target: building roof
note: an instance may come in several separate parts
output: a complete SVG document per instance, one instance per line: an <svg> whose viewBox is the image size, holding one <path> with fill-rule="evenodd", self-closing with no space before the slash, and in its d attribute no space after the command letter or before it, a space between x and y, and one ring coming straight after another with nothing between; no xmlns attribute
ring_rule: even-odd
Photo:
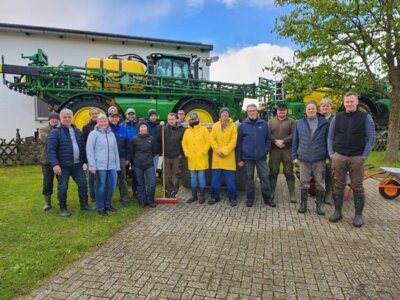
<svg viewBox="0 0 400 300"><path fill-rule="evenodd" d="M197 49L201 51L209 51L213 50L213 45L192 42L173 40L153 38L142 37L118 34L104 33L91 31L57 28L36 26L15 24L0 23L0 31L19 32L27 35L36 34L60 36L60 38L75 37L87 38L93 40L99 39L119 41L123 43L131 42L147 44L151 47L156 46L164 46L175 47L178 49L188 48L193 49Z"/></svg>

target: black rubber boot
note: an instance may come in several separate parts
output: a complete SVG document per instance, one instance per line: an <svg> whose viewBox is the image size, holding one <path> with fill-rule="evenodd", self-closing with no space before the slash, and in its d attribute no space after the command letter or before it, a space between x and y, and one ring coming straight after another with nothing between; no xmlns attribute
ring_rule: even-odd
<svg viewBox="0 0 400 300"><path fill-rule="evenodd" d="M205 202L205 192L204 188L200 188L200 197L199 204L204 204Z"/></svg>
<svg viewBox="0 0 400 300"><path fill-rule="evenodd" d="M277 182L277 177L270 174L269 178L270 182L271 194L272 198L275 199L275 193Z"/></svg>
<svg viewBox="0 0 400 300"><path fill-rule="evenodd" d="M318 215L325 215L325 213L323 209L323 205L325 193L324 191L317 191L316 194L316 211Z"/></svg>
<svg viewBox="0 0 400 300"><path fill-rule="evenodd" d="M197 188L192 188L192 196L185 202L187 203L191 203L198 200L197 193Z"/></svg>
<svg viewBox="0 0 400 300"><path fill-rule="evenodd" d="M301 204L299 209L298 210L299 213L305 213L307 210L307 203L308 193L308 189L301 189Z"/></svg>
<svg viewBox="0 0 400 300"><path fill-rule="evenodd" d="M94 208L89 207L88 202L88 198L83 198L85 199L80 199L80 210L87 211L93 211L96 209Z"/></svg>
<svg viewBox="0 0 400 300"><path fill-rule="evenodd" d="M332 222L337 222L342 219L342 215L343 199L344 196L342 192L341 194L336 193L332 193L332 197L334 202L335 208L334 214L330 216L329 221Z"/></svg>
<svg viewBox="0 0 400 300"><path fill-rule="evenodd" d="M67 209L66 201L62 202L59 203L60 209L60 215L63 217L70 217L71 215L71 214Z"/></svg>
<svg viewBox="0 0 400 300"><path fill-rule="evenodd" d="M355 212L355 216L353 221L353 225L356 227L360 227L363 225L362 212L364 207L365 201L365 197L356 197L354 198Z"/></svg>
<svg viewBox="0 0 400 300"><path fill-rule="evenodd" d="M51 195L44 195L45 204L43 208L44 211L46 211L52 208L51 203Z"/></svg>
<svg viewBox="0 0 400 300"><path fill-rule="evenodd" d="M287 186L288 186L290 202L292 203L296 203L297 202L295 192L295 178L291 178L286 180L287 182Z"/></svg>

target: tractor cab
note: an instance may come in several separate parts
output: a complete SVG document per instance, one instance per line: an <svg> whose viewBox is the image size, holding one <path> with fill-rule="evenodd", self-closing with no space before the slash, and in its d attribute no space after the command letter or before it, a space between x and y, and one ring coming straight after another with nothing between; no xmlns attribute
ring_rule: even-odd
<svg viewBox="0 0 400 300"><path fill-rule="evenodd" d="M148 73L153 75L166 76L171 77L188 79L193 77L190 70L191 61L192 57L188 55L178 55L170 54L154 53L147 56L148 62Z"/></svg>

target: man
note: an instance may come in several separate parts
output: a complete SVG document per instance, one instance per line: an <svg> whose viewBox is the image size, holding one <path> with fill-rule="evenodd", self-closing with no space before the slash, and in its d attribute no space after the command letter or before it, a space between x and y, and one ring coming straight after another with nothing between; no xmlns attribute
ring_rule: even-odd
<svg viewBox="0 0 400 300"><path fill-rule="evenodd" d="M119 124L120 120L119 112L117 108L112 105L108 110L108 115L109 125L111 130L115 135L117 142L120 161L120 169L117 173L119 190L122 205L125 207L129 207L129 194L127 181L126 176L126 168L125 166L129 164L130 157L129 150L129 144L128 137L126 129L124 125Z"/></svg>
<svg viewBox="0 0 400 300"><path fill-rule="evenodd" d="M363 224L362 214L365 202L365 194L363 185L364 171L364 162L368 157L373 147L375 139L375 126L371 115L357 110L358 100L358 94L354 92L347 92L344 96L344 105L345 111L340 112L332 119L329 131L328 142L328 151L332 161L333 178L333 199L335 207L335 213L328 219L332 222L336 222L342 219L342 211L347 172L349 174L354 197L355 215L353 222L354 227L361 227Z"/></svg>
<svg viewBox="0 0 400 300"><path fill-rule="evenodd" d="M157 147L157 148L156 154L153 159L155 172L157 172L158 165L159 159L161 152L161 146L157 138L160 125L157 121L157 116L158 118L157 111L154 109L150 109L148 112L148 117L146 121L148 125L148 132L153 138L156 143Z"/></svg>
<svg viewBox="0 0 400 300"><path fill-rule="evenodd" d="M291 156L291 152L293 133L296 125L296 121L287 117L287 108L286 104L279 104L277 107L277 113L275 117L267 123L271 131L273 141L270 153L269 160L270 175L271 193L273 198L272 205L275 206L275 190L276 188L278 175L280 171L280 165L283 164L283 172L285 176L289 192L290 203L296 203L295 188L295 177L293 171L293 165Z"/></svg>
<svg viewBox="0 0 400 300"><path fill-rule="evenodd" d="M128 108L125 114L127 119L126 119L125 123L125 127L127 131L128 138L129 142L133 137L137 135L138 127L137 129L139 121L136 118L136 113L134 109L132 108Z"/></svg>
<svg viewBox="0 0 400 300"><path fill-rule="evenodd" d="M178 113L178 123L182 124L181 125L186 127L188 124L187 120L185 118L186 114L184 110L179 110Z"/></svg>
<svg viewBox="0 0 400 300"><path fill-rule="evenodd" d="M247 107L247 117L240 125L238 129L238 138L236 150L236 158L239 167L245 167L247 180L246 184L247 194L247 199L246 206L251 207L253 206L255 199L254 169L256 168L260 180L263 199L265 204L273 206L269 178L268 170L266 158L271 146L272 137L267 122L259 118L256 104L249 104Z"/></svg>
<svg viewBox="0 0 400 300"><path fill-rule="evenodd" d="M88 206L87 187L86 178L82 167L85 160L85 151L84 147L83 136L80 130L76 126L72 124L73 112L68 109L63 109L60 113L60 122L50 133L48 139L48 155L50 163L53 169L54 174L58 176L58 199L62 217L68 217L72 214L67 209L67 192L69 180L71 176L78 186L78 192L81 210L94 210Z"/></svg>
<svg viewBox="0 0 400 300"><path fill-rule="evenodd" d="M160 128L158 132L158 141L162 144L164 144L164 153L163 160L164 158L165 176L165 190L167 198L175 198L178 191L178 176L180 169L180 161L181 161L183 152L182 147L182 143L183 135L185 130L182 125L177 122L177 117L175 113L169 113L168 118L167 125ZM164 130L164 143L162 140L163 135L161 130Z"/></svg>
<svg viewBox="0 0 400 300"><path fill-rule="evenodd" d="M91 107L89 111L90 119L88 123L84 126L82 130L84 140L84 144L86 148L87 139L91 131L93 131L97 123L97 121L99 113L98 109L94 107ZM92 201L95 201L95 175L90 172L88 172L88 173L89 195Z"/></svg>
<svg viewBox="0 0 400 300"><path fill-rule="evenodd" d="M235 150L237 142L237 134L238 130L236 125L230 117L229 108L223 107L220 111L220 120L213 125L210 138L213 151L212 162L212 175L211 194L211 198L207 204L213 205L220 200L220 190L222 173L224 173L226 181L228 193L229 202L232 207L237 206L237 200L235 176L236 167Z"/></svg>
<svg viewBox="0 0 400 300"><path fill-rule="evenodd" d="M206 183L205 172L209 167L209 158L208 153L210 146L210 135L208 129L200 123L197 113L194 112L190 114L189 126L185 131L182 142L182 147L188 162L188 168L190 172L191 181L192 195L185 203L192 203L198 200L197 193L197 186L200 186L200 197L199 204L205 204L205 187Z"/></svg>
<svg viewBox="0 0 400 300"><path fill-rule="evenodd" d="M329 127L329 122L322 116L317 114L317 103L312 100L306 103L306 112L303 118L297 122L293 137L292 150L292 156L294 163L300 167L301 204L298 213L305 213L307 210L308 191L310 187L310 179L313 173L316 187L316 210L319 215L324 215L323 204L325 189L325 164L327 156L327 139Z"/></svg>
<svg viewBox="0 0 400 300"><path fill-rule="evenodd" d="M48 136L51 131L57 126L60 120L59 114L52 112L54 113L50 113L48 118L49 122L47 126L40 128L39 132L40 148L40 157L42 167L43 181L43 186L42 193L44 197L45 203L43 210L46 211L52 208L51 205L51 199L53 191L53 184L55 175L49 161L47 152L48 146Z"/></svg>
<svg viewBox="0 0 400 300"><path fill-rule="evenodd" d="M136 117L136 111L132 108L128 108L125 114L126 117L125 126L128 136L128 141L131 141L132 138L137 135L138 129L138 124L139 122ZM136 188L137 186L135 176L132 176L132 188L133 194L135 197L136 193ZM126 173L129 178L131 176L129 164L127 165L126 166Z"/></svg>
<svg viewBox="0 0 400 300"><path fill-rule="evenodd" d="M332 193L332 180L333 182L331 164L330 160L327 160L326 163L325 185L325 190L326 190L324 199L324 203L329 205L333 204L331 203ZM320 112L325 118L329 123L333 119L334 115L332 112L332 100L328 98L325 98L320 101Z"/></svg>

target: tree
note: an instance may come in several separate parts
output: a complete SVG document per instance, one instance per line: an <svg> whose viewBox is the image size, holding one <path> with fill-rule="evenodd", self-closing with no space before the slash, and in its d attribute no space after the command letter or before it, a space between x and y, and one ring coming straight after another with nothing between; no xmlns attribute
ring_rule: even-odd
<svg viewBox="0 0 400 300"><path fill-rule="evenodd" d="M291 7L290 14L279 17L276 21L275 30L281 37L290 38L298 45L300 50L296 51L293 62L286 62L280 58L276 58L273 64L269 69L286 77L286 82L295 81L298 89L309 87L331 86L338 92L351 89L364 90L374 90L391 99L388 136L388 143L386 153L386 159L389 163L398 161L400 122L400 7L399 0L276 0L276 5ZM389 89L384 87L383 81L387 81Z"/></svg>

